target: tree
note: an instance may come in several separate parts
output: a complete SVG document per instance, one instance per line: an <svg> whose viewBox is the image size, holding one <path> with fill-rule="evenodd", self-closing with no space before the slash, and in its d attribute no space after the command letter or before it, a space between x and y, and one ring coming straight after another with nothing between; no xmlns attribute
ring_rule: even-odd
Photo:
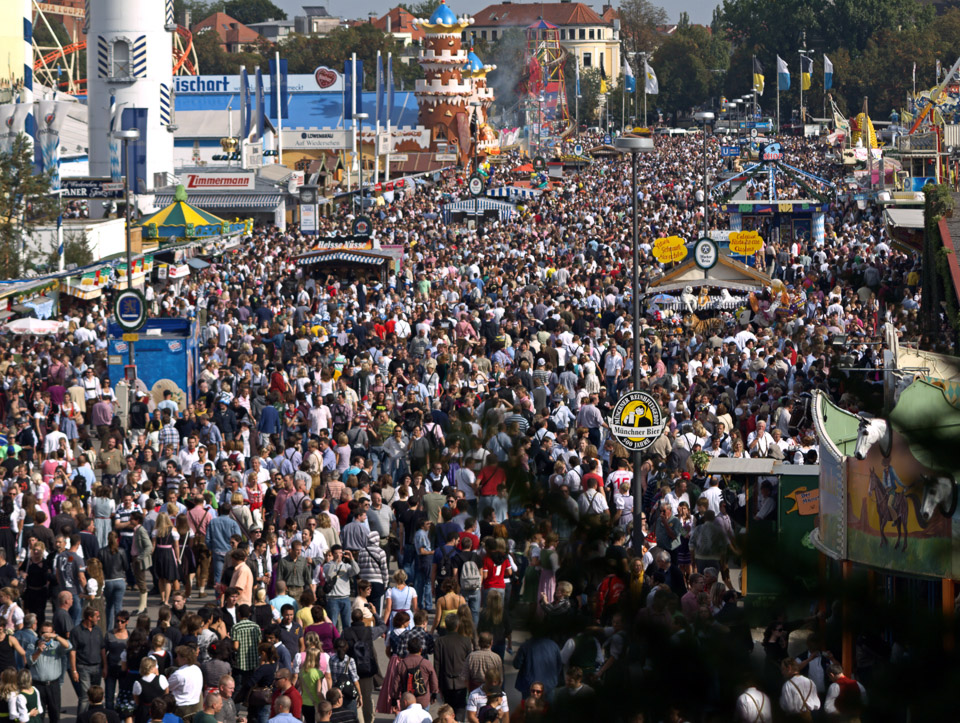
<svg viewBox="0 0 960 723"><path fill-rule="evenodd" d="M653 4L650 0L624 0L620 5L621 36L630 52L651 52L656 48L662 37L659 28L668 22L668 16L666 10Z"/></svg>
<svg viewBox="0 0 960 723"><path fill-rule="evenodd" d="M64 237L64 264L66 268L72 265L79 267L86 266L94 261L93 251L88 240L81 231ZM58 269L59 259L59 253L56 248L47 257L47 267L51 269Z"/></svg>
<svg viewBox="0 0 960 723"><path fill-rule="evenodd" d="M196 51L199 67L204 74L210 74L214 75L223 74L233 75L238 73L241 66L251 70L261 65L264 61L263 56L257 52L247 51L240 53L229 53L222 48L220 38L217 33L212 30L208 30L194 35L194 47ZM309 70L304 72L312 72L313 68Z"/></svg>
<svg viewBox="0 0 960 723"><path fill-rule="evenodd" d="M34 174L32 141L22 132L14 139L10 153L0 154L0 279L18 278L33 267L33 259L36 249L31 237L31 229L52 219L56 213L56 200L50 193L50 173Z"/></svg>
<svg viewBox="0 0 960 723"><path fill-rule="evenodd" d="M658 107L668 113L686 111L705 102L709 97L711 85L711 73L707 69L700 54L700 50L692 39L684 34L669 37L657 51L655 57L659 84Z"/></svg>
<svg viewBox="0 0 960 723"><path fill-rule="evenodd" d="M433 13L441 4L441 0L421 0L421 2L411 4L405 3L400 3L400 7L404 8L412 14L414 18L422 18L429 19Z"/></svg>
<svg viewBox="0 0 960 723"><path fill-rule="evenodd" d="M228 0L224 5L224 12L231 16L239 22L246 25L272 19L277 20L286 20L287 16L285 12L269 0Z"/></svg>
<svg viewBox="0 0 960 723"><path fill-rule="evenodd" d="M190 12L190 24L196 23L208 17L212 14L219 11L224 11L224 0L214 0L210 2L204 2L201 0L174 0L174 15L178 23L186 24L186 13Z"/></svg>

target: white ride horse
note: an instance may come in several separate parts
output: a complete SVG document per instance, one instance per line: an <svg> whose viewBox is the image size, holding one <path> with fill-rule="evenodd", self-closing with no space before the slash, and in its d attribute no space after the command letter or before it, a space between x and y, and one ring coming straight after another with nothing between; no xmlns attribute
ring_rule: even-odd
<svg viewBox="0 0 960 723"><path fill-rule="evenodd" d="M922 486L922 497L917 513L918 520L922 526L927 527L937 509L946 517L951 518L958 506L958 484L952 475L939 475L935 477L923 476L919 479ZM877 418L868 419L861 416L854 455L859 460L865 460L874 444L879 444L881 453L888 458L892 450L892 427L887 421Z"/></svg>

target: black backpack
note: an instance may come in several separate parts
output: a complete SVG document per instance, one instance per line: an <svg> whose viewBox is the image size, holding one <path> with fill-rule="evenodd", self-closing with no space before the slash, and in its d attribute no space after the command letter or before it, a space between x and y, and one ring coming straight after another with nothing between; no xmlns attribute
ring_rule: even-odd
<svg viewBox="0 0 960 723"><path fill-rule="evenodd" d="M453 577L454 571L454 567L453 560L455 552L448 554L444 551L450 548L445 544L441 546L441 559L438 565L436 578L438 582Z"/></svg>
<svg viewBox="0 0 960 723"><path fill-rule="evenodd" d="M358 639L352 642L351 649L352 656L355 662L358 676L362 678L366 678L374 676L378 671L371 653L371 648L368 641L364 639Z"/></svg>

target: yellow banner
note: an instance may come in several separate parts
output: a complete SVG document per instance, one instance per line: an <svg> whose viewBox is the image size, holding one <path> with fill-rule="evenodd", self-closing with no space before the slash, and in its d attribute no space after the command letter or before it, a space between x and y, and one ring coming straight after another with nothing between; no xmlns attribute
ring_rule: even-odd
<svg viewBox="0 0 960 723"><path fill-rule="evenodd" d="M662 263L673 263L681 261L686 257L688 252L686 246L680 245L678 246L667 246L653 249L653 254L656 259Z"/></svg>
<svg viewBox="0 0 960 723"><path fill-rule="evenodd" d="M741 231L731 233L729 239L729 248L732 253L743 255L753 255L763 247L763 240L757 231Z"/></svg>
<svg viewBox="0 0 960 723"><path fill-rule="evenodd" d="M663 237L657 238L654 242L654 249L674 248L684 246L686 242L683 238L676 236L671 236L667 237Z"/></svg>

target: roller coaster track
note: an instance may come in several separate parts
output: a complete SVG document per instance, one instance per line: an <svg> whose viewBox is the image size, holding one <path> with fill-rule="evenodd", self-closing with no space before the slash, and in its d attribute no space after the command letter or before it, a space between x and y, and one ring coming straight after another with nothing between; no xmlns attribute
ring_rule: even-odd
<svg viewBox="0 0 960 723"><path fill-rule="evenodd" d="M39 79L52 87L55 83L59 89L75 94L86 91L86 78L73 78L73 56L87 48L86 41L82 40L63 46L59 46L51 50L35 46L36 59L33 68ZM198 75L198 67L192 34L187 28L177 25L172 56L173 64L172 71L174 75ZM61 79L61 69L67 73L67 79Z"/></svg>

